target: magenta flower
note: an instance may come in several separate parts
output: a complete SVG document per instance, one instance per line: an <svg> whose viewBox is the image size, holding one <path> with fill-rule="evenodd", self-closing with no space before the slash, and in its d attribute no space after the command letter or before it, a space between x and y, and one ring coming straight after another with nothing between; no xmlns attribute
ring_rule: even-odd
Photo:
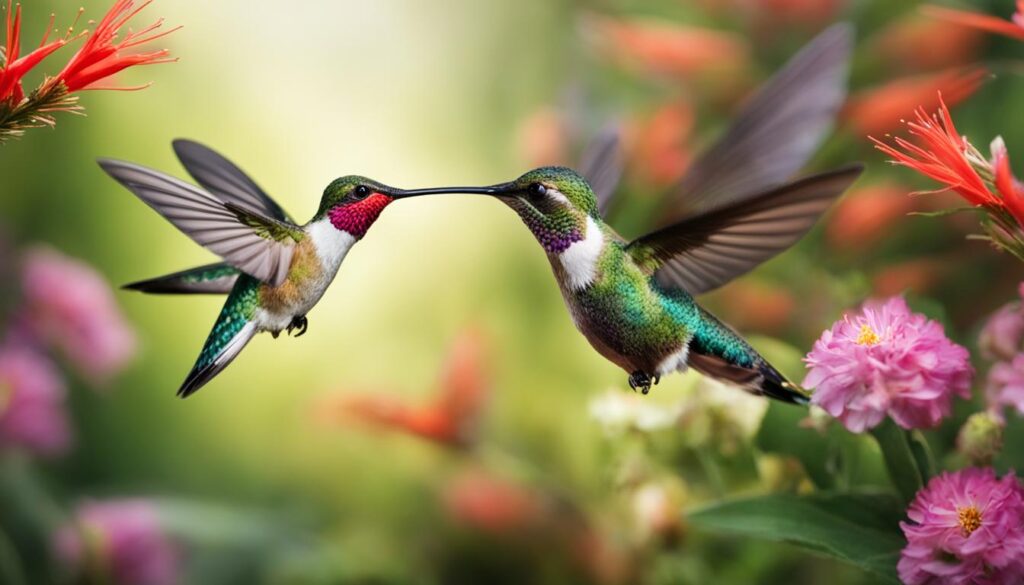
<svg viewBox="0 0 1024 585"><path fill-rule="evenodd" d="M172 585L179 582L179 550L161 528L157 512L150 502L138 498L100 502L88 502L78 506L73 524L63 527L54 536L54 546L58 557L72 572L102 571L102 575L91 575L118 585Z"/></svg>
<svg viewBox="0 0 1024 585"><path fill-rule="evenodd" d="M822 334L805 360L810 368L803 385L814 390L812 402L840 420L850 431L858 433L877 426L887 414L898 424L907 429L932 427L951 414L953 395L969 398L972 371L967 350L949 340L939 324L909 310L903 298L894 297L884 302L868 302L858 314L847 315Z"/></svg>
<svg viewBox="0 0 1024 585"><path fill-rule="evenodd" d="M986 386L986 400L992 414L999 420L1003 421L1003 408L1008 407L1015 408L1019 414L1024 415L1024 352L1016 356L1010 361L995 363L989 371Z"/></svg>
<svg viewBox="0 0 1024 585"><path fill-rule="evenodd" d="M125 366L135 353L136 343L134 333L119 310L108 284L96 271L87 265L49 248L38 247L26 252L22 275L28 325L38 337L60 348L83 375L98 383L102 383Z"/></svg>
<svg viewBox="0 0 1024 585"><path fill-rule="evenodd" d="M1024 487L1012 473L998 480L991 469L970 468L957 472L943 474L934 478L916 495L907 512L909 521L900 524L908 543L898 563L899 576L906 585L960 584L969 585L1012 585L1024 582Z"/></svg>
<svg viewBox="0 0 1024 585"><path fill-rule="evenodd" d="M56 370L47 358L29 349L10 344L0 347L0 446L4 449L21 449L41 456L54 456L66 452L71 442L71 434L64 407L65 390L63 382Z"/></svg>
<svg viewBox="0 0 1024 585"><path fill-rule="evenodd" d="M984 357L994 360L1012 360L1017 354L1021 352L1024 341L1024 305L1018 300L1005 305L992 314L986 322L979 336L979 347ZM1020 284L1019 295L1024 299L1024 283Z"/></svg>

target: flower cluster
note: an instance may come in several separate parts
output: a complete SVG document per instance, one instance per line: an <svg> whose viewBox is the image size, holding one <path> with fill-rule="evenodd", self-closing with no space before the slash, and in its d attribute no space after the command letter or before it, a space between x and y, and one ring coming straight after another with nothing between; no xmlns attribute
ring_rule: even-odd
<svg viewBox="0 0 1024 585"><path fill-rule="evenodd" d="M907 511L909 521L900 524L908 543L902 552L898 565L899 577L907 585L920 585L938 583L1014 584L1024 582L1024 485L1011 473L999 479L991 469L970 468L954 473L946 473L932 479L916 496Z"/></svg>
<svg viewBox="0 0 1024 585"><path fill-rule="evenodd" d="M0 141L21 135L27 128L54 125L53 113L59 111L79 111L75 92L88 89L139 89L146 86L120 88L102 85L106 80L128 67L173 61L166 49L146 52L129 52L133 49L169 34L177 29L157 32L163 23L161 19L138 31L128 32L119 38L121 29L152 0L146 1L137 6L134 0L117 0L94 28L75 35L70 31L63 37L51 40L53 19L39 46L27 54L21 55L21 6L12 6L12 0L8 0L4 22L5 38L4 50L0 54ZM84 37L84 44L56 76L47 76L36 89L26 94L23 84L24 77L47 57L63 47Z"/></svg>
<svg viewBox="0 0 1024 585"><path fill-rule="evenodd" d="M887 414L902 427L909 429L934 427L951 413L953 397L969 398L972 371L967 350L947 339L940 324L910 311L903 297L893 297L886 302L867 302L859 313L848 315L825 331L805 360L810 370L804 381L805 386L815 390L811 402L840 420L850 431L859 433L877 426Z"/></svg>
<svg viewBox="0 0 1024 585"><path fill-rule="evenodd" d="M958 133L948 109L941 98L937 115L929 116L923 108L916 110L916 120L907 122L908 131L922 142L916 145L905 139L896 137L894 146L873 138L877 148L892 158L894 163L908 167L942 184L944 189L953 190L972 206L985 212L983 223L988 239L996 246L1024 261L1024 186L1013 176L1007 149L1002 139L998 136L991 144L991 158L987 158L964 137Z"/></svg>
<svg viewBox="0 0 1024 585"><path fill-rule="evenodd" d="M135 353L135 336L116 304L109 286L91 267L48 248L37 247L28 250L22 257L20 275L4 275L6 280L20 282L20 290L10 292L20 300L11 312L9 325L0 349L0 449L18 449L45 456L61 454L70 446L70 431L64 407L65 388L61 375L47 354L47 350L58 350L79 373L98 386L124 368Z"/></svg>
<svg viewBox="0 0 1024 585"><path fill-rule="evenodd" d="M125 585L173 585L179 582L179 551L162 527L156 508L147 500L127 499L83 503L77 509L73 521L56 532L54 536L54 548L63 565L77 574L100 570L103 581Z"/></svg>
<svg viewBox="0 0 1024 585"><path fill-rule="evenodd" d="M990 316L983 328L979 337L979 345L983 356L995 362L989 371L986 386L986 398L991 414L998 420L1002 420L1004 408L1010 407L1024 416L1024 301L1018 300L1006 304ZM1020 297L1024 300L1024 282L1019 288Z"/></svg>

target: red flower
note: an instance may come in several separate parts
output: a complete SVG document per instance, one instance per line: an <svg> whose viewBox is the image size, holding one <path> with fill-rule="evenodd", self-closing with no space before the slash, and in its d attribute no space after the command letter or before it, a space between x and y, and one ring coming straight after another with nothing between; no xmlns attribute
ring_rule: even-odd
<svg viewBox="0 0 1024 585"><path fill-rule="evenodd" d="M12 0L8 0L7 11L4 23L6 36L6 55L4 61L4 65L0 70L0 103L12 106L19 104L24 98L24 92L21 85L21 81L25 74L48 56L66 43L66 39L58 39L47 42L52 28L52 19L39 47L24 56L20 56L20 46L21 6L12 7Z"/></svg>
<svg viewBox="0 0 1024 585"><path fill-rule="evenodd" d="M863 134L885 133L897 127L898 121L920 108L930 110L940 106L936 96L941 92L948 105L955 105L970 96L979 88L987 73L983 68L973 68L965 70L956 69L937 73L904 78L889 82L883 85L861 91L851 97L841 113L842 119L856 131Z"/></svg>
<svg viewBox="0 0 1024 585"><path fill-rule="evenodd" d="M1017 0L1017 11L1012 17L1011 21L1005 20L985 14L968 11L964 11L929 5L921 8L923 12L934 17L970 27L1006 36L1020 40L1024 40L1024 0Z"/></svg>
<svg viewBox="0 0 1024 585"><path fill-rule="evenodd" d="M604 53L630 67L643 71L657 74L689 76L696 73L734 71L746 66L748 57L747 43L739 34L704 28L677 25L666 21L637 19L633 20L619 19L591 14L584 22L585 30L589 32Z"/></svg>
<svg viewBox="0 0 1024 585"><path fill-rule="evenodd" d="M1001 137L997 137L993 142L991 148L995 173L994 182L1004 201L1008 211L1024 226L1024 187L1012 174L1007 148Z"/></svg>
<svg viewBox="0 0 1024 585"><path fill-rule="evenodd" d="M145 53L123 54L125 50L145 44L174 32L179 27L160 33L150 34L163 24L162 18L137 32L127 32L120 41L116 40L121 28L153 0L147 0L136 8L134 0L118 0L90 34L82 47L55 79L64 83L68 92L90 89L139 89L144 86L126 88L98 87L97 83L131 66L170 62L176 60L168 57L169 52L165 49Z"/></svg>
<svg viewBox="0 0 1024 585"><path fill-rule="evenodd" d="M690 163L692 156L690 145L690 140L696 117L692 106L688 102L677 100L671 103L660 106L647 118L633 123L629 135L631 145L630 162L646 182L659 187L666 187L677 181L684 174Z"/></svg>
<svg viewBox="0 0 1024 585"><path fill-rule="evenodd" d="M335 401L328 409L331 414L340 414L347 418L354 418L373 425L400 430L442 444L455 447L465 446L471 443L488 388L488 381L482 366L483 359L480 336L474 332L465 332L455 343L450 353L439 384L440 392L435 400L425 405L410 406L391 396L381 395L365 395L347 396Z"/></svg>
<svg viewBox="0 0 1024 585"><path fill-rule="evenodd" d="M924 146L917 146L902 138L895 138L895 147L871 137L877 148L891 157L896 164L909 167L957 192L972 205L1001 208L1004 204L989 188L976 169L975 165L983 166L988 164L971 144L957 132L948 109L940 96L940 106L938 114L930 118L922 107L916 110L916 121L906 122L910 133L920 139Z"/></svg>

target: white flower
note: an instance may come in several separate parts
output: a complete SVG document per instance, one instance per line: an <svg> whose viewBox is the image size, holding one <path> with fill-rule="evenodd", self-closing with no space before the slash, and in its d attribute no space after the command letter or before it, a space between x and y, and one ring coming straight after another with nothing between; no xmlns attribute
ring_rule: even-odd
<svg viewBox="0 0 1024 585"><path fill-rule="evenodd" d="M670 405L661 404L647 397L615 389L611 389L590 400L588 411L591 417L603 426L608 434L618 434L632 430L651 432L668 428L674 426L683 412L683 404L678 402Z"/></svg>

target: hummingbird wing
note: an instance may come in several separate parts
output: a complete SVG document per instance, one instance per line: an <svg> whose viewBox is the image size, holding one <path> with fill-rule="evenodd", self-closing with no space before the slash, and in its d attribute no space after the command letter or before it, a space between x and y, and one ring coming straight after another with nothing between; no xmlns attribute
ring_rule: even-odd
<svg viewBox="0 0 1024 585"><path fill-rule="evenodd" d="M181 271L155 278L135 282L122 286L123 289L138 291L151 294L226 294L231 291L240 273L238 269L226 263L215 263Z"/></svg>
<svg viewBox="0 0 1024 585"><path fill-rule="evenodd" d="M177 139L172 142L173 149L181 163L197 183L225 202L230 202L248 208L275 219L294 222L282 208L245 173L236 165L215 151L197 142L185 139Z"/></svg>
<svg viewBox="0 0 1024 585"><path fill-rule="evenodd" d="M832 128L835 117L845 98L853 31L852 25L841 23L828 28L805 46L750 99L721 139L699 157L666 201L666 210L659 225L663 226L696 216L706 211L749 199L790 179L809 159Z"/></svg>
<svg viewBox="0 0 1024 585"><path fill-rule="evenodd" d="M745 273L791 246L811 228L819 217L861 174L864 166L857 164L814 175L661 229L633 240L625 248L639 265L649 268L662 286L680 288L694 295L708 292Z"/></svg>
<svg viewBox="0 0 1024 585"><path fill-rule="evenodd" d="M615 124L610 124L589 142L581 155L579 169L581 174L590 185L597 199L598 208L603 216L609 208L623 171L623 158L620 144L621 140L619 127Z"/></svg>
<svg viewBox="0 0 1024 585"><path fill-rule="evenodd" d="M304 237L301 228L285 221L268 218L222 201L201 189L158 171L123 161L100 159L99 164L109 174L192 239L220 256L228 263L243 272L278 287L286 278L294 251L295 243Z"/></svg>

